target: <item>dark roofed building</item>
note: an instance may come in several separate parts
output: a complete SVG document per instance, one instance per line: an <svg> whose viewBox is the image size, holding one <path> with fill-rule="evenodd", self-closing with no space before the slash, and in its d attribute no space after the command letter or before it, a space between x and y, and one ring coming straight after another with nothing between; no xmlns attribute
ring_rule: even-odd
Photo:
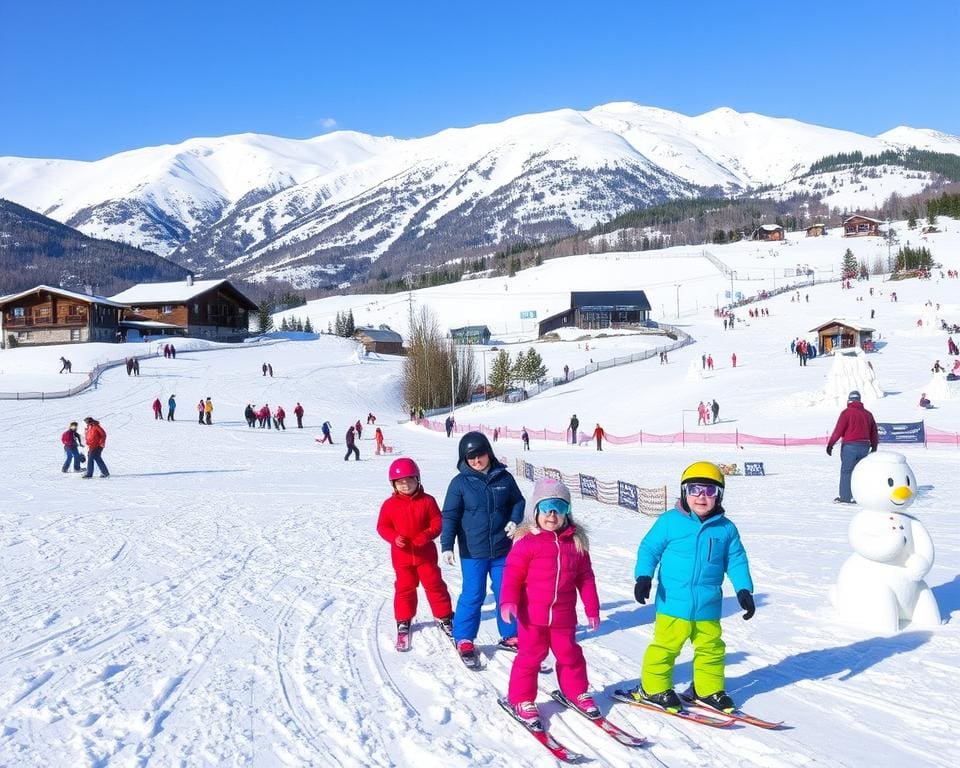
<svg viewBox="0 0 960 768"><path fill-rule="evenodd" d="M785 239L785 232L783 227L775 224L764 224L755 229L751 236L751 240L774 241L781 241Z"/></svg>
<svg viewBox="0 0 960 768"><path fill-rule="evenodd" d="M624 327L644 325L648 323L651 307L644 291L593 291L571 292L571 305L569 309L540 321L538 332L540 336L563 327L573 327L591 329L614 327Z"/></svg>
<svg viewBox="0 0 960 768"><path fill-rule="evenodd" d="M104 297L43 285L0 298L0 337L3 345L37 345L79 342L113 342L117 340L121 313L128 308L126 304Z"/></svg>
<svg viewBox="0 0 960 768"><path fill-rule="evenodd" d="M865 236L880 236L880 226L883 222L879 220L860 215L853 215L843 220L844 233L844 237Z"/></svg>
<svg viewBox="0 0 960 768"><path fill-rule="evenodd" d="M355 330L354 337L363 344L366 351L384 354L393 354L400 355L404 354L403 340L400 334L392 330L386 325L381 325L377 328L367 327L360 327Z"/></svg>
<svg viewBox="0 0 960 768"><path fill-rule="evenodd" d="M450 334L455 343L460 344L488 344L492 334L486 325L474 325L458 328L450 329Z"/></svg>

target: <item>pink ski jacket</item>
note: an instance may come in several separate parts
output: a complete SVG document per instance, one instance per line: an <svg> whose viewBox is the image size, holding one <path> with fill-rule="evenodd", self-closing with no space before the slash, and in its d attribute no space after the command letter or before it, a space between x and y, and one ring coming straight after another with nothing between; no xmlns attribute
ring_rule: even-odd
<svg viewBox="0 0 960 768"><path fill-rule="evenodd" d="M576 603L579 592L587 618L599 618L599 600L585 532L571 523L557 534L525 525L518 530L513 546L507 557L500 594L500 604L513 603L518 604L518 618L527 625L562 627L577 626Z"/></svg>

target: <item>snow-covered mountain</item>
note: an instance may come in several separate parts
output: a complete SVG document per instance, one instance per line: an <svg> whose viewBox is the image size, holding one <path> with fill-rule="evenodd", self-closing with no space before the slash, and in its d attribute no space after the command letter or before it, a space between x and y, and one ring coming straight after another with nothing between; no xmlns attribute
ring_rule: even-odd
<svg viewBox="0 0 960 768"><path fill-rule="evenodd" d="M868 154L909 147L960 154L960 137L902 126L875 137L722 108L694 117L622 101L583 111L565 109L406 140L342 131L302 141L246 134L129 151L93 162L0 157L0 195L93 235L127 242L157 251L204 275L225 274L256 280L278 277L306 287L363 272L377 259L389 270L411 263L435 263L452 255L485 252L511 238L532 240L565 235L632 208L713 191L732 195L755 186L784 185L825 155L858 151Z"/></svg>

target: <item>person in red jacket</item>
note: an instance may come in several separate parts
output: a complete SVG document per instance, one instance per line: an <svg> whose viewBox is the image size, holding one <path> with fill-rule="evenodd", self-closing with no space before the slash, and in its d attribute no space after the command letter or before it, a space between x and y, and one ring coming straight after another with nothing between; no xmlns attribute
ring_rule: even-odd
<svg viewBox="0 0 960 768"><path fill-rule="evenodd" d="M68 472L71 461L74 465L73 472L81 472L81 456L78 449L83 446L80 436L77 430L78 426L77 422L71 422L66 431L62 434L61 439L65 453L65 460L61 470L64 473Z"/></svg>
<svg viewBox="0 0 960 768"><path fill-rule="evenodd" d="M294 412L297 422L297 427L301 429L303 428L302 420L304 413L304 409L301 404L297 402Z"/></svg>
<svg viewBox="0 0 960 768"><path fill-rule="evenodd" d="M419 479L420 473L417 464L411 459L403 457L391 462L388 474L393 490L393 494L382 503L377 524L377 533L390 544L392 565L396 574L394 604L394 611L399 634L407 634L417 609L417 587L422 584L433 614L443 631L452 638L453 616L451 599L438 564L438 555L434 539L440 534L442 525L440 511L435 498L424 492Z"/></svg>
<svg viewBox="0 0 960 768"><path fill-rule="evenodd" d="M285 430L285 411L282 406L278 405L274 412L274 421L276 429L281 429Z"/></svg>
<svg viewBox="0 0 960 768"><path fill-rule="evenodd" d="M851 478L853 470L857 463L869 453L878 450L878 429L874 417L862 404L860 391L854 390L849 393L846 408L841 413L826 446L826 452L828 456L832 455L833 447L838 440L842 440L841 453L841 466L839 486L839 495L834 501L840 503L856 503L852 497Z"/></svg>
<svg viewBox="0 0 960 768"><path fill-rule="evenodd" d="M156 420L163 420L162 411L162 405L160 399L156 398L153 402L152 407L154 414Z"/></svg>
<svg viewBox="0 0 960 768"><path fill-rule="evenodd" d="M94 464L98 467L102 477L109 477L109 471L102 458L102 454L106 440L106 433L97 420L89 416L84 419L86 425L85 436L88 452L87 472L81 476L85 479L92 479Z"/></svg>
<svg viewBox="0 0 960 768"><path fill-rule="evenodd" d="M605 436L605 432L598 422L593 432L593 436L596 440L596 451L602 451L602 441Z"/></svg>
<svg viewBox="0 0 960 768"><path fill-rule="evenodd" d="M600 606L585 530L572 521L570 492L562 482L547 476L537 481L527 507L524 522L515 532L513 546L507 557L500 594L501 618L507 621L516 615L518 622L518 652L512 666L507 697L518 717L532 725L538 724L539 714L535 703L540 665L551 649L554 655L560 690L567 699L592 719L601 715L590 693L585 657L575 638L577 619L576 607L578 592L592 632L600 625Z"/></svg>
<svg viewBox="0 0 960 768"><path fill-rule="evenodd" d="M378 455L385 452L384 449L384 436L380 427L376 427L375 432L374 438L376 443L375 454Z"/></svg>

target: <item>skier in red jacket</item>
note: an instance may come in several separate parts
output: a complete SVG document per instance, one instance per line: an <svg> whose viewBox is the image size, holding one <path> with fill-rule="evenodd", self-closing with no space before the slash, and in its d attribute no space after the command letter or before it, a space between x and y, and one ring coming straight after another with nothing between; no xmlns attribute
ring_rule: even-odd
<svg viewBox="0 0 960 768"><path fill-rule="evenodd" d="M851 478L855 465L870 452L875 452L878 447L878 428L874 417L862 404L860 391L852 390L848 396L847 406L841 413L826 446L827 456L831 455L836 441L842 441L841 452L841 467L839 489L839 494L834 501L840 503L855 503L851 489Z"/></svg>
<svg viewBox="0 0 960 768"><path fill-rule="evenodd" d="M434 497L424 492L419 480L419 468L411 458L398 458L390 464L389 477L393 490L392 495L383 502L377 524L377 533L390 544L392 565L396 574L394 604L399 636L407 634L417 609L417 587L422 584L433 614L443 631L452 637L453 613L451 599L438 565L438 554L434 540L440 533L442 524L440 510Z"/></svg>

